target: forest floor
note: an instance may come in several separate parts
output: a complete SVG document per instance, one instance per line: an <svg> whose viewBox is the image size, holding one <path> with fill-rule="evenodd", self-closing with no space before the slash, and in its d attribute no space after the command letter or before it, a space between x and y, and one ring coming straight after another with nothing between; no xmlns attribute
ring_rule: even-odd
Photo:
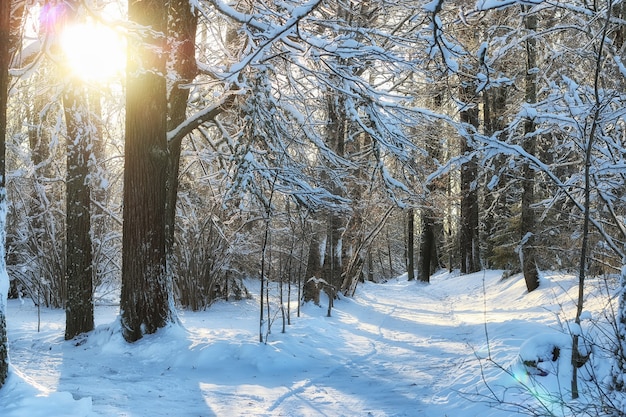
<svg viewBox="0 0 626 417"><path fill-rule="evenodd" d="M271 304L273 325L265 343L259 343L259 307L255 281L249 281L252 299L216 303L203 312L178 311L180 322L130 345L123 341L117 320L117 305L96 305L96 331L76 340L64 341L64 311L51 309L38 310L30 300L9 300L8 331L12 369L8 382L0 392L0 417L108 416L146 417L275 416L456 416L507 417L547 410L557 415L585 415L571 409L568 400L567 342L558 342L567 334L568 322L575 314L576 281L572 276L555 273L545 274L538 290L528 295L520 275L502 281L502 271L489 271L468 275L438 273L429 284L407 281L405 276L381 284L367 283L359 286L354 297L337 300L329 318L326 306L304 305L299 318L293 304L290 324L282 334L282 321L275 304ZM588 372L580 372L582 399L595 397L593 381L601 380L610 366L601 349L594 349ZM547 359L538 376L521 364L520 357L545 355L556 343L563 351L559 358ZM594 290L587 303L589 328L596 326L594 319L606 311L610 297ZM603 282L588 285L602 289Z"/></svg>

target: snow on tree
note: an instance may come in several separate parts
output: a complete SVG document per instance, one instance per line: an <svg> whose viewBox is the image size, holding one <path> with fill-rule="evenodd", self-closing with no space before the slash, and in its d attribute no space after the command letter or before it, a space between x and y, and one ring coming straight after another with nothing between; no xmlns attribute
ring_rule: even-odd
<svg viewBox="0 0 626 417"><path fill-rule="evenodd" d="M7 299L9 287L9 279L6 268L6 227L7 205L6 182L6 157L7 113L10 56L10 21L12 1L4 1L0 6L0 387L3 386L8 374L9 366L6 314Z"/></svg>
<svg viewBox="0 0 626 417"><path fill-rule="evenodd" d="M430 59L417 46L425 43L412 33L424 10L410 2L394 4L372 1L357 4L341 1L280 2L258 2L237 8L220 1L211 1L212 8L201 2L194 3L204 18L219 16L240 35L231 38L230 44L241 44L240 49L222 51L218 58L199 64L200 72L208 76L214 86L219 79L224 85L221 95L237 93L232 110L240 112L237 119L225 115L216 123L223 133L234 163L228 166L226 202L238 204L242 191L256 198L261 207L265 206L270 188L289 197L302 209L317 213L316 228L327 219L335 226L331 236L323 238L332 243L325 261L335 260L336 282L326 281L336 289L351 287L353 280L358 279L371 241L365 238L388 216L384 209L369 219L361 213L362 196L373 186L388 194L390 205L406 206L405 198L410 194L405 178L398 179L390 168L408 162L416 147L408 129L431 115L416 104L402 82L419 69L419 62ZM214 61L227 63L215 66Z"/></svg>

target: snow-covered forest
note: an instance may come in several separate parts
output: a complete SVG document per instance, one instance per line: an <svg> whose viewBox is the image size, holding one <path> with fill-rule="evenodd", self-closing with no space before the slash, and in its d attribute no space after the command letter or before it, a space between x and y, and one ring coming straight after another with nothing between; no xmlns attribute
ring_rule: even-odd
<svg viewBox="0 0 626 417"><path fill-rule="evenodd" d="M445 387L477 403L513 406L514 412L531 415L626 415L626 326L626 198L626 109L626 5L621 0L575 1L241 0L4 0L0 6L0 268L0 387L0 400L11 401L7 390L29 397L19 386L33 381L33 396L50 394L80 415L158 415L130 407L102 410L103 391L83 396L68 384L49 384L56 371L29 376L23 359L10 360L20 350L60 349L63 362L84 346L108 356L99 370L116 374L125 370L111 367L116 353L162 364L172 345L189 350L188 360L205 370L224 360L265 356L253 366L262 370L265 389L277 383L267 376L317 366L301 355L328 360L334 353L358 367L374 361L363 373L385 371L402 378L433 378L434 366L386 367L383 339L359 335L371 348L348 354L341 333L362 328L372 315L386 343L417 349L441 314L459 314L459 305L420 312L419 302L472 304L475 315L471 337L448 337L462 326L443 329L446 340L467 344L476 361L465 371L474 390L461 389L451 378ZM393 384L384 386L410 400L396 409L383 399L372 410L341 395L334 400L346 407L283 409L280 402L247 410L211 407L210 396L200 395L215 415L413 415L411 401L420 395ZM561 331L522 345L536 327L519 324L522 337L504 348L488 334L490 313L504 321L513 308L537 313L536 324ZM223 332L211 320L228 321L243 318L255 331ZM457 416L466 404L448 399L445 414ZM494 369L518 381L515 395ZM290 390L325 389L304 379ZM336 359L327 373L315 368L315 378L335 377ZM35 311L38 335L24 336ZM356 384L356 398L368 398L373 390ZM467 359L469 352L454 348L448 353ZM127 366L139 382L142 367ZM24 398L27 416L37 402ZM540 314L542 301L555 322ZM206 415L204 408L179 415ZM250 381L236 377L242 392ZM389 315L391 330L378 315ZM443 415L425 407L424 415ZM296 354L297 342L309 346Z"/></svg>

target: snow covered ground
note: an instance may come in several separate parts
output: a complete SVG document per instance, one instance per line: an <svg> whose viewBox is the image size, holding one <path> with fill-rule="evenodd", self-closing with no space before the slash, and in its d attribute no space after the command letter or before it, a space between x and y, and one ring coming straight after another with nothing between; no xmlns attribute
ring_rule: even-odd
<svg viewBox="0 0 626 417"><path fill-rule="evenodd" d="M42 309L39 333L37 310L29 300L9 302L8 318L12 371L6 386L0 392L0 417L112 416L144 417L276 416L457 416L506 417L525 414L517 405L541 410L545 406L557 415L571 413L560 406L561 396L551 397L560 387L567 393L571 373L567 351L571 338L565 336L568 322L575 314L576 280L570 276L551 273L542 278L541 288L529 295L520 276L502 280L499 271L488 271L465 276L443 273L436 275L430 285L407 281L405 276L383 284L361 284L354 298L343 298L335 303L332 317L326 317L326 307L304 306L300 319L292 311L292 323L283 335L279 318L274 324L266 345L258 342L258 299L216 303L206 312L180 312L181 326L174 325L131 345L124 342L116 324L117 306L96 306L96 331L81 339L63 342L64 312L59 310ZM594 347L594 368L581 372L581 381L598 381L607 373L608 363L599 347ZM610 297L601 295L589 298L586 328L592 328L593 320L607 304ZM536 369L524 367L519 357L543 359ZM584 400L587 388L594 391L594 384L582 382ZM559 358L552 362L555 344L561 348ZM504 401L497 407L493 393ZM591 288L602 288L601 283L590 283Z"/></svg>

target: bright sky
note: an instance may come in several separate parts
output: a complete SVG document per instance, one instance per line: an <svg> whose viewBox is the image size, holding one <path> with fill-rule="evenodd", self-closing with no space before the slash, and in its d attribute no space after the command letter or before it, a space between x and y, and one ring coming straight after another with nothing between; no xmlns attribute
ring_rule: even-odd
<svg viewBox="0 0 626 417"><path fill-rule="evenodd" d="M48 41L54 39L59 42L65 60L64 64L75 75L86 81L95 81L113 78L120 75L124 72L126 60L125 40L122 33L105 24L104 20L112 22L121 18L121 10L119 5L115 2L108 3L103 10L97 12L103 16L103 21L96 21L90 16L85 16L86 13L80 13L75 22L71 22L67 15L73 12L63 3L52 2L46 5L35 5L30 10L25 29L25 35L27 39L43 39L47 36Z"/></svg>
<svg viewBox="0 0 626 417"><path fill-rule="evenodd" d="M122 37L112 29L100 23L88 22L69 25L63 28L60 38L60 45L65 56L68 67L74 74L85 80L93 81L107 79L122 74L125 68L126 58L125 44Z"/></svg>

